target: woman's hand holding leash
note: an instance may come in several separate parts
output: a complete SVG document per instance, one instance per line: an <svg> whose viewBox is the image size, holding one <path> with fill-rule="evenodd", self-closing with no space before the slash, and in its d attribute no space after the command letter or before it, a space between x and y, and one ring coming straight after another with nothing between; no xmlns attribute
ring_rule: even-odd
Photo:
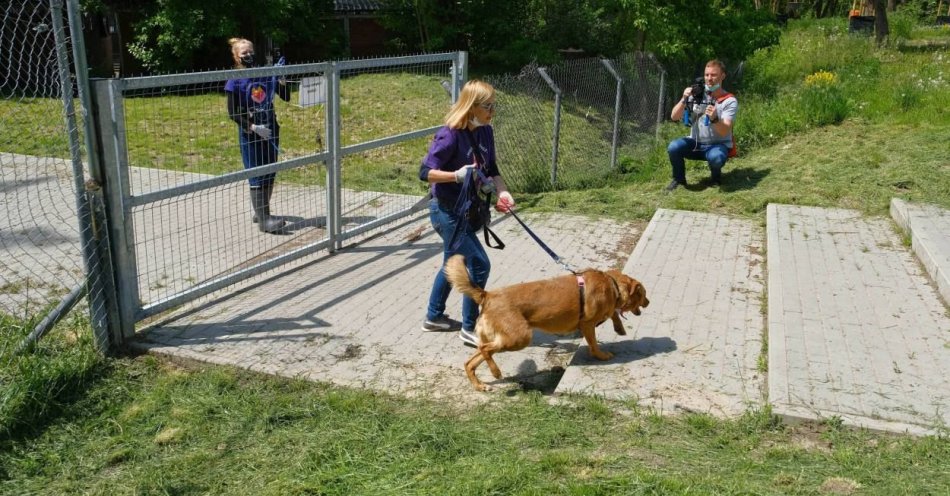
<svg viewBox="0 0 950 496"><path fill-rule="evenodd" d="M498 200L495 205L496 211L503 213L507 213L512 210L515 206L515 202L511 194L507 191L503 191L498 194Z"/></svg>

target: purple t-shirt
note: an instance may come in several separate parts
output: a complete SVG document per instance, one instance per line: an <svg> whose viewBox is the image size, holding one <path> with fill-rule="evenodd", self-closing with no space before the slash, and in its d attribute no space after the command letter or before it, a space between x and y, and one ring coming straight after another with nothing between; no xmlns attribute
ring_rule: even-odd
<svg viewBox="0 0 950 496"><path fill-rule="evenodd" d="M276 120L275 115L273 98L277 86L276 78L270 77L247 78L228 80L225 86L225 92L233 92L237 99L237 106L248 112L251 123L269 126L273 130L274 124Z"/></svg>
<svg viewBox="0 0 950 496"><path fill-rule="evenodd" d="M470 132L465 129L452 129L448 127L443 127L436 132L422 166L439 170L453 172L466 165L476 163L474 145L479 149L478 162L486 176L491 177L500 175L496 162L496 157L493 130L491 126L481 126ZM434 197L444 204L454 205L459 197L462 185L457 183L433 183L431 189Z"/></svg>

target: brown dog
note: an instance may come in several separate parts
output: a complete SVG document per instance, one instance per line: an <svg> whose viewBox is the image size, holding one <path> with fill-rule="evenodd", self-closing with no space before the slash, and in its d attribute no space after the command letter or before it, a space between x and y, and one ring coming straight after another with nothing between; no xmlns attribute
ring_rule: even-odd
<svg viewBox="0 0 950 496"><path fill-rule="evenodd" d="M499 380L503 375L491 356L499 352L520 350L530 345L533 327L554 334L568 334L579 328L590 348L591 355L600 360L609 360L614 355L600 350L596 341L595 327L610 317L616 333L620 335L627 334L620 320L621 313L629 311L640 316L640 308L649 306L644 285L614 269L606 272L590 269L579 273L584 282L583 297L579 288L579 279L574 275L567 275L544 280L517 284L490 291L486 291L472 284L466 269L463 256L456 255L448 259L444 271L453 287L471 298L482 307L475 331L479 339L478 349L465 364L466 374L476 390L485 391L490 389L476 377L475 370L483 361L487 362L494 377Z"/></svg>

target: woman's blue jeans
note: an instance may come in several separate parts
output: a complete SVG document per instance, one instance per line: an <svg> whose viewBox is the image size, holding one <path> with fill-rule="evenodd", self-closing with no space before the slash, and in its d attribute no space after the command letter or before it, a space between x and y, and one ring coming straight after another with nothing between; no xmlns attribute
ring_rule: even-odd
<svg viewBox="0 0 950 496"><path fill-rule="evenodd" d="M672 178L681 184L686 184L685 159L696 160L705 160L708 164L713 180L719 180L721 176L721 171L728 158L729 144L722 143L712 144L699 144L692 138L684 137L671 142L668 147L668 154L672 169Z"/></svg>
<svg viewBox="0 0 950 496"><path fill-rule="evenodd" d="M443 263L435 278L428 304L426 319L431 320L443 315L446 307L446 301L451 290L451 286L446 278L442 269L450 256L461 253L465 258L465 264L470 278L474 285L484 288L487 282L490 271L490 262L484 248L477 237L477 231L470 230L466 219L463 223L459 235L462 239L459 247L454 251L450 251L449 245L459 219L452 211L441 207L436 199L432 199L429 206L430 210L430 221L435 231L443 240ZM477 303L467 296L463 296L462 311L462 328L473 332L479 312Z"/></svg>
<svg viewBox="0 0 950 496"><path fill-rule="evenodd" d="M270 140L266 140L253 133L246 133L239 129L238 131L239 143L243 164L245 169L249 169L260 166L267 165L277 162L277 151L279 147L279 134L275 133ZM272 173L259 176L251 177L248 180L250 187L257 188L271 184L275 182L276 174Z"/></svg>

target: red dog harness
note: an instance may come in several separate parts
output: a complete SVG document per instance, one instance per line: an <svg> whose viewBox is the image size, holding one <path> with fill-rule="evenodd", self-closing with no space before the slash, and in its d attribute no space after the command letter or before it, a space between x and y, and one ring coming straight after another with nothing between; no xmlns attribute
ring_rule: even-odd
<svg viewBox="0 0 950 496"><path fill-rule="evenodd" d="M581 320L584 315L584 310L585 282L583 277L579 274L575 274L579 290L580 315Z"/></svg>

